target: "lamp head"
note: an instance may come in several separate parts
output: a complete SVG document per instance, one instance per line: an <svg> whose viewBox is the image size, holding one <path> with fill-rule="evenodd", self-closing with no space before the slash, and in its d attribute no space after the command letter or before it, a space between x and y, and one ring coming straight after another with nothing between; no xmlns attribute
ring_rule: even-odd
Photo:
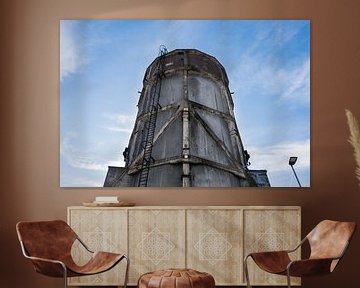
<svg viewBox="0 0 360 288"><path fill-rule="evenodd" d="M292 156L289 158L289 165L292 166L296 163L298 157Z"/></svg>

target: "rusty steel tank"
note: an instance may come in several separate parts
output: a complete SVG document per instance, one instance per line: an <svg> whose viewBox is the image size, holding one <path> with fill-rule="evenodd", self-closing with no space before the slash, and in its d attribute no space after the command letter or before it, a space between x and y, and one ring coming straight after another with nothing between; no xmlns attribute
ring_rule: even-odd
<svg viewBox="0 0 360 288"><path fill-rule="evenodd" d="M218 60L212 56L195 49L177 49L169 52L162 46L158 57L147 68L143 81L143 87L138 103L138 113L128 146L124 152L125 167L109 167L104 184L105 187L127 186L150 187L230 187L253 186L269 186L266 170L260 170L250 171L247 167L249 155L244 149L234 115L234 105L229 88L229 81L224 68Z"/></svg>

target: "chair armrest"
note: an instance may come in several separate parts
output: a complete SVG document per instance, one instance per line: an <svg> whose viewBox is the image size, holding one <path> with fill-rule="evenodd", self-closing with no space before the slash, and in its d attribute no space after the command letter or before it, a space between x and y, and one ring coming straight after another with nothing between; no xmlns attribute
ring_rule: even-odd
<svg viewBox="0 0 360 288"><path fill-rule="evenodd" d="M301 241L295 248L291 249L275 251L256 252L249 253L245 258L245 259L252 255L253 254L259 253L264 254L266 253L270 255L271 254L278 253L276 254L290 253L294 252L298 249L306 242L307 238L306 237L301 240Z"/></svg>
<svg viewBox="0 0 360 288"><path fill-rule="evenodd" d="M41 274L53 277L63 277L67 275L67 270L66 266L62 261L30 256L26 256L26 258L30 259L34 266L36 272L40 273Z"/></svg>
<svg viewBox="0 0 360 288"><path fill-rule="evenodd" d="M339 258L320 258L318 259L307 259L291 261L287 266L287 270L290 276L297 276L297 277L317 275L326 274L332 273L332 269L331 269L333 261L338 261Z"/></svg>
<svg viewBox="0 0 360 288"><path fill-rule="evenodd" d="M38 273L53 277L62 277L66 276L67 272L67 269L65 264L61 261L53 259L42 258L40 257L30 256L27 252L22 241L20 241L22 252L25 258L30 259L33 264L35 269Z"/></svg>
<svg viewBox="0 0 360 288"><path fill-rule="evenodd" d="M253 258L261 255L262 256L269 257L273 256L288 255L288 251L286 250L280 250L278 251L271 251L257 252L253 252L248 254L247 257L252 256L250 257L254 257Z"/></svg>
<svg viewBox="0 0 360 288"><path fill-rule="evenodd" d="M92 253L96 253L90 249L79 237L80 236L76 235L76 238L88 252Z"/></svg>
<svg viewBox="0 0 360 288"><path fill-rule="evenodd" d="M55 264L60 264L62 266L66 267L64 263L62 261L51 259L43 258L39 257L27 256L25 257L33 261L47 262Z"/></svg>

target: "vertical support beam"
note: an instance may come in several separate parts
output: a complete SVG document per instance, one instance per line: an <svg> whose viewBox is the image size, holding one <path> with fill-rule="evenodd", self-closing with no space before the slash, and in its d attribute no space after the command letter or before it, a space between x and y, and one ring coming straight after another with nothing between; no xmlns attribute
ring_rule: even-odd
<svg viewBox="0 0 360 288"><path fill-rule="evenodd" d="M183 110L182 116L183 120L183 137L182 141L183 143L182 147L183 167L182 181L183 187L189 187L191 186L190 179L190 165L188 161L189 157L189 152L190 148L189 141L189 136L190 132L189 125L189 110L186 106Z"/></svg>
<svg viewBox="0 0 360 288"><path fill-rule="evenodd" d="M184 52L184 60L183 81L183 99L184 106L182 114L183 125L182 146L182 156L183 160L182 175L182 187L191 187L190 166L189 160L190 154L190 132L189 113L188 80L188 74L187 67L188 61L187 56Z"/></svg>

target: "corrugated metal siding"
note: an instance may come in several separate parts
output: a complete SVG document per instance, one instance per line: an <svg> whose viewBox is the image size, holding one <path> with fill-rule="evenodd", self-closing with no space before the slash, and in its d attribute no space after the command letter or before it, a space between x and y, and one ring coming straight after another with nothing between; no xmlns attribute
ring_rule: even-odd
<svg viewBox="0 0 360 288"><path fill-rule="evenodd" d="M228 172L210 166L204 165L193 165L192 168L191 178L191 182L193 187L238 187L243 186L239 178L232 174Z"/></svg>
<svg viewBox="0 0 360 288"><path fill-rule="evenodd" d="M191 138L190 145L190 151L191 155L226 165L231 165L231 163L224 151L213 139L199 122L191 120L190 131Z"/></svg>
<svg viewBox="0 0 360 288"><path fill-rule="evenodd" d="M182 125L181 118L177 118L174 122L172 122L169 126L161 135L156 141L153 148L152 155L156 160L163 160L177 156L180 156L182 151Z"/></svg>
<svg viewBox="0 0 360 288"><path fill-rule="evenodd" d="M222 93L220 88L218 84L214 81L209 78L202 76L203 77L198 76L194 76L190 75L188 78L189 94L189 100L193 101L213 109L218 110L224 113L229 113L229 108L226 101L225 97L228 97Z"/></svg>
<svg viewBox="0 0 360 288"><path fill-rule="evenodd" d="M182 101L183 97L183 77L178 75L175 75L170 78L164 78L162 81L161 91L159 105L164 106L169 105L175 103L179 103Z"/></svg>
<svg viewBox="0 0 360 288"><path fill-rule="evenodd" d="M204 110L198 109L194 109L201 117L211 129L218 138L222 141L223 141L226 147L229 151L235 155L235 151L233 151L233 148L231 144L231 139L227 121L222 117L218 115L214 115L214 114Z"/></svg>
<svg viewBox="0 0 360 288"><path fill-rule="evenodd" d="M157 167L153 167L150 171L148 185L150 187L181 187L182 185L182 165L180 164L168 164L166 165L159 166Z"/></svg>

